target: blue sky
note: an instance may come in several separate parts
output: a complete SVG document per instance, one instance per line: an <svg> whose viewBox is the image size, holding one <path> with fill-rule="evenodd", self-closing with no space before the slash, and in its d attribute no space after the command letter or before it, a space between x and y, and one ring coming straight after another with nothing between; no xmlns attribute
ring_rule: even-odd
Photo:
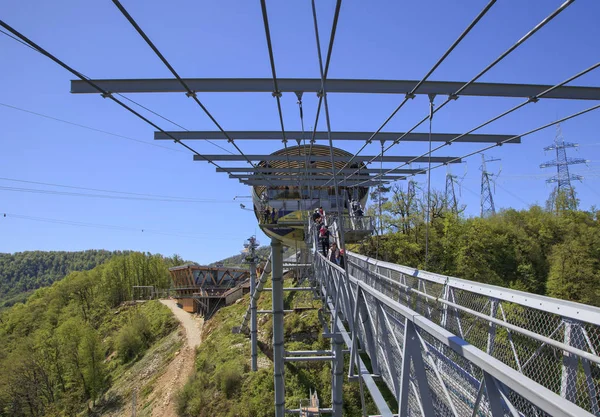
<svg viewBox="0 0 600 417"><path fill-rule="evenodd" d="M71 75L46 58L0 33L0 146L0 186L65 191L73 190L9 181L5 178L93 188L209 200L189 202L118 200L0 190L0 212L10 216L0 218L0 253L33 250L129 249L174 254L205 263L236 253L248 237L256 232L264 245L269 241L258 232L252 212L241 210L235 196L249 196L249 189L201 162L193 162L191 154L173 143L159 142L162 147L152 146L153 129L115 104L96 95L69 94ZM345 1L342 6L329 78L420 79L488 2L469 0L454 2L428 0L416 2L380 1ZM183 77L271 77L259 1L189 1L123 0L123 4ZM73 0L41 1L5 0L0 9L0 18L90 78L168 78L170 73L110 1L84 2ZM479 81L556 84L599 61L600 3L593 0L578 0ZM563 2L545 0L527 1L507 0L498 2L434 74L430 80L468 81ZM497 207L524 208L533 203L543 204L551 189L543 180L554 172L540 169L539 164L555 156L542 150L554 140L554 127L524 138L523 143L494 149L487 155L503 160L489 167L493 171L501 170L494 197ZM309 1L273 1L267 1L278 76L316 78L319 72ZM226 130L278 130L277 104L270 94L203 94L199 97ZM583 209L599 203L600 115L598 110L561 125L565 139L582 145L568 155L590 159L590 164L573 167L572 171L587 176L583 184L576 184ZM399 95L329 95L333 130L375 131L402 99ZM433 132L462 133L522 101L522 99L462 97L439 112L433 120ZM586 101L560 101L547 99L531 105L481 130L485 133L519 134L598 103ZM216 130L197 105L182 94L137 94L129 97L191 130ZM460 199L470 216L479 213L480 156L471 157L466 164L452 166L453 173L464 177ZM406 131L428 112L427 98L421 95L407 104L384 130ZM282 99L286 129L301 130L295 95L286 93ZM328 40L335 1L319 1L318 12L322 41ZM282 146L277 142L238 142L245 153L271 153ZM146 142L132 141L19 111L9 105ZM13 217L9 214L114 226L122 229L77 226ZM428 144L400 144L388 152L397 155L423 154ZM304 97L306 129L312 128L318 98L308 94ZM434 154L458 156L477 149L479 145L455 144ZM600 86L600 69L575 81L574 85ZM222 152L204 141L187 142L201 153ZM432 187L444 188L445 168L432 172ZM151 116L164 129L179 130L171 124ZM363 152L372 155L380 150L376 142ZM360 145L344 143L346 151L355 152ZM318 129L326 129L323 117ZM416 179L424 186L425 176Z"/></svg>

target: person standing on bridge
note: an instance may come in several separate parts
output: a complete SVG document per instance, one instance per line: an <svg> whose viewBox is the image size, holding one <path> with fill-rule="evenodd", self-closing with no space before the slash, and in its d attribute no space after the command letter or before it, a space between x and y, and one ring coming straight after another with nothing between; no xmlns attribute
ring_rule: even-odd
<svg viewBox="0 0 600 417"><path fill-rule="evenodd" d="M332 262L333 263L338 264L339 258L339 251L335 242L333 242L326 256L327 256L328 260Z"/></svg>
<svg viewBox="0 0 600 417"><path fill-rule="evenodd" d="M337 259L337 263L341 268L345 269L345 253L344 249L340 249L339 251L339 255Z"/></svg>
<svg viewBox="0 0 600 417"><path fill-rule="evenodd" d="M330 233L327 226L322 224L319 235L319 239L321 243L323 254L326 258L327 257L329 248L330 246L329 241Z"/></svg>

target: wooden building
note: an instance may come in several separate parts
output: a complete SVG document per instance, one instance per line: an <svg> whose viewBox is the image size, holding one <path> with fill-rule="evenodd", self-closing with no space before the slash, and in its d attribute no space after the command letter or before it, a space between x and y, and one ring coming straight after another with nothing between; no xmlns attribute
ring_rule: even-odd
<svg viewBox="0 0 600 417"><path fill-rule="evenodd" d="M172 281L171 292L178 303L185 311L192 313L198 313L208 318L221 307L229 305L244 295L243 287L249 283L249 270L245 269L222 266L213 267L194 264L188 264L169 269Z"/></svg>

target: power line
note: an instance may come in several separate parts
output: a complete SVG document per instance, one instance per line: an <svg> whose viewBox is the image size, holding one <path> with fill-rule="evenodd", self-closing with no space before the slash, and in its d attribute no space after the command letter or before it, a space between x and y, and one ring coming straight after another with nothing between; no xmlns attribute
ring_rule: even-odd
<svg viewBox="0 0 600 417"><path fill-rule="evenodd" d="M218 168L222 168L218 164L208 159L197 151L160 127L156 124L126 104L116 98L109 92L100 87L90 79L74 69L35 43L0 19L0 25L33 47L39 52L53 61L80 79L88 84L100 93L103 98L107 98L111 100L127 110L145 122L173 140L180 145L192 152L200 158L205 160L210 164ZM225 169L223 169L224 172L231 173Z"/></svg>
<svg viewBox="0 0 600 417"><path fill-rule="evenodd" d="M185 131L190 131L186 128L166 117L141 104L130 98L120 93L115 93L119 96L125 99L138 106L164 120L176 126ZM204 141L228 153L233 154L230 150L227 149L208 139L204 139Z"/></svg>
<svg viewBox="0 0 600 417"><path fill-rule="evenodd" d="M84 125L47 115L29 110L15 106L4 103L0 103L0 106L3 106L9 108L27 113L41 117L71 125L89 130L113 136L129 140L147 145L156 147L168 150L175 152L185 153L187 152L176 149L169 148L164 146L118 134L103 130Z"/></svg>
<svg viewBox="0 0 600 417"><path fill-rule="evenodd" d="M98 228L100 229L125 231L138 232L146 234L152 234L177 237L200 239L205 239L208 235L212 239L232 240L233 238L222 238L223 235L215 236L212 234L198 234L192 235L168 232L164 232L159 230L112 225L92 223L82 222L60 219L30 216L10 213L1 213L4 215L0 219L8 219L13 218L17 219L44 222L54 224L66 225L78 227Z"/></svg>
<svg viewBox="0 0 600 417"><path fill-rule="evenodd" d="M81 190L102 192L135 196L149 197L176 200L186 200L200 202L218 202L222 201L233 202L229 200L203 199L198 199L185 197L181 197L153 194L118 191L110 190L76 186L42 182L1 177L0 180L24 183L41 185L73 189Z"/></svg>
<svg viewBox="0 0 600 417"><path fill-rule="evenodd" d="M85 126L44 115L0 103L5 106L31 113L40 116L85 128L101 132L147 144L179 152L184 152L182 151L174 150L166 147L130 138L120 135L114 134ZM189 130L175 122L155 111L120 93L115 93L115 94L162 119L184 130L189 131ZM44 55L41 51L14 36L4 31L0 30L1 33L39 53ZM216 143L205 138L205 141L226 152L231 153L231 151L227 150ZM85 78L89 79L90 78L84 75Z"/></svg>
<svg viewBox="0 0 600 417"><path fill-rule="evenodd" d="M449 103L459 98L461 93L480 78L520 46L527 40L541 29L567 8L571 4L576 0L567 0L560 6L528 32L470 80L463 85L455 92L447 97L447 99L434 110L434 114L441 110L443 108ZM393 143L384 150L386 151L400 142L404 137L412 132L423 123L429 119L430 114L428 114L423 118L409 130L392 142ZM374 161L379 156L376 156L366 163L368 164Z"/></svg>
<svg viewBox="0 0 600 417"><path fill-rule="evenodd" d="M97 194L92 194L47 190L28 188L24 188L0 186L0 191L23 192L39 194L58 195L68 196L85 197L97 198L117 200L126 200L149 201L171 202L186 203L208 203L212 204L219 203L231 203L231 201L201 200L188 199L190 200L181 199L151 198L139 197L117 196Z"/></svg>
<svg viewBox="0 0 600 417"><path fill-rule="evenodd" d="M519 135L514 136L500 142L475 151L469 153L459 157L454 158L444 163L442 163L431 168L432 170L446 165L455 161L465 159L476 154L483 152L518 138L522 138L547 128L574 118L598 109L600 109L600 104L596 105L588 108L557 120L546 124ZM413 176L416 174L409 174L409 176Z"/></svg>

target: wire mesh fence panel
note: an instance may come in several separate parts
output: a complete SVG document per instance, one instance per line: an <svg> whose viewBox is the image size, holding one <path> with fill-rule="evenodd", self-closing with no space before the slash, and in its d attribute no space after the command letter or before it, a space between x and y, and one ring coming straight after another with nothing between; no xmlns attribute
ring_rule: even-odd
<svg viewBox="0 0 600 417"><path fill-rule="evenodd" d="M383 262L348 253L347 268L349 275L447 330L543 386L592 414L600 416L598 401L600 378L599 360L596 353L600 347L600 311L587 306L585 317L592 317L592 321L587 321L578 315L576 303L565 306L563 301L429 273ZM430 383L436 399L436 410L440 410L448 396L454 399L456 412L462 407L465 411L469 401L477 401L473 396L473 388L478 390L482 375L474 375L473 365L455 357L451 366L447 360L453 354L442 354L448 347L442 348L431 342L432 349L425 362L431 367L431 361L437 363L442 376ZM400 343L398 323L382 321L382 313L370 314L378 333L387 330L396 336L396 343ZM521 398L516 402L523 415L541 415L526 399ZM378 363L385 363L385 344L392 339L380 340L376 354ZM364 295L371 312L377 303L371 296ZM478 415L489 409L486 400L480 400ZM393 377L388 370L381 370L385 380ZM440 379L445 381L447 393L438 393L442 386ZM386 311L386 316L394 319L394 312ZM393 381L385 384L392 388L396 385ZM471 375L470 381L465 380L464 375ZM430 372L432 368L428 368L428 382ZM365 337L364 331L359 337Z"/></svg>

